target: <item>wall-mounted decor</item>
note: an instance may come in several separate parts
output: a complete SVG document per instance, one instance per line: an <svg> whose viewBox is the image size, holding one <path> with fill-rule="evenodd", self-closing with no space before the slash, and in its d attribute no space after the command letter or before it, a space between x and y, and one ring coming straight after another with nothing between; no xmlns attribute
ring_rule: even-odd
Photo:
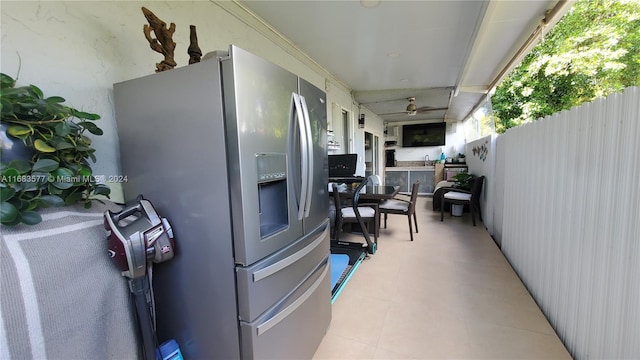
<svg viewBox="0 0 640 360"><path fill-rule="evenodd" d="M488 140L485 140L485 142L479 146L473 146L472 151L473 155L478 157L483 161L485 161L488 153L488 148L487 143L488 145Z"/></svg>
<svg viewBox="0 0 640 360"><path fill-rule="evenodd" d="M202 52L200 48L199 48L196 31L196 25L190 25L190 45L187 51L190 57L189 60L189 64L197 63L200 62L202 56Z"/></svg>
<svg viewBox="0 0 640 360"><path fill-rule="evenodd" d="M149 24L150 25L145 24L143 28L144 34L150 45L151 49L164 55L164 60L159 63L156 63L156 72L159 72L172 69L177 65L174 59L174 52L176 44L172 39L172 37L176 27L175 23L171 23L167 29L166 23L160 19L152 12L143 6L142 11ZM156 38L152 38L151 31L153 31Z"/></svg>

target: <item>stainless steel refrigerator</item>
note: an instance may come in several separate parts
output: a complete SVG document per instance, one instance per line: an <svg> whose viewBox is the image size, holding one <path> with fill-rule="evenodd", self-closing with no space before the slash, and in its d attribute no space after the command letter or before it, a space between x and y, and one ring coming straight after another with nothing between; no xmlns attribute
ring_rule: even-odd
<svg viewBox="0 0 640 360"><path fill-rule="evenodd" d="M186 359L280 358L311 358L325 334L331 319L330 298L328 196L327 192L326 99L324 91L284 69L233 45L228 52L218 52L216 57L191 65L115 84L114 93L122 172L128 179L124 184L125 198L130 201L140 194L153 203L160 214L170 220L176 240L176 256L174 260L154 266L153 280L159 341L176 338Z"/></svg>

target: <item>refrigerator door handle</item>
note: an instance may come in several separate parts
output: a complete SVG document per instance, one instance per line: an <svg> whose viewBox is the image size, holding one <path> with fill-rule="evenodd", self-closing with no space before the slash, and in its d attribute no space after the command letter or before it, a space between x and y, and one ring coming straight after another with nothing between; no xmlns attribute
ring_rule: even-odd
<svg viewBox="0 0 640 360"><path fill-rule="evenodd" d="M323 243L328 237L329 229L328 225L323 232L318 236L318 238L299 251L275 263L257 271L253 272L253 281L257 282L274 274L295 263L302 258L310 253Z"/></svg>
<svg viewBox="0 0 640 360"><path fill-rule="evenodd" d="M305 204L304 213L304 217L308 217L310 212L311 205L313 192L313 185L314 180L313 173L314 166L313 161L314 157L313 148L312 131L310 121L310 117L306 100L304 96L300 95L301 103L305 121L306 127L308 150L308 163L309 161L308 170L307 195L306 196L307 200Z"/></svg>
<svg viewBox="0 0 640 360"><path fill-rule="evenodd" d="M306 126L300 96L296 93L292 93L292 97L296 115L298 120L297 122L298 126L301 146L301 181L300 200L298 212L298 220L303 220L305 206L307 199L309 175L308 148L309 146L307 142L308 138L306 135ZM291 121L296 121L292 117Z"/></svg>
<svg viewBox="0 0 640 360"><path fill-rule="evenodd" d="M279 323L284 320L300 306L315 292L322 282L324 278L329 270L329 265L326 263L323 271L319 278L297 299L284 309L280 312L263 323L257 327L257 335L259 336L263 334L275 326Z"/></svg>

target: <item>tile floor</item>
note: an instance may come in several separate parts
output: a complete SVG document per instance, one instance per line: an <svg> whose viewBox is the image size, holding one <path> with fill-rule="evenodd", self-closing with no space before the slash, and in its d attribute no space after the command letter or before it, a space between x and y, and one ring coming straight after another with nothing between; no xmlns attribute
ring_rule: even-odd
<svg viewBox="0 0 640 360"><path fill-rule="evenodd" d="M389 216L388 229L381 229L378 253L364 260L333 305L333 315L330 327L313 359L571 359L570 355L494 242L481 223L473 228L468 212L462 217L451 218L445 213L445 222L440 222L439 212L433 212L430 197L419 197L417 209L419 232L410 243L406 216ZM345 237L358 242L363 236L349 235Z"/></svg>

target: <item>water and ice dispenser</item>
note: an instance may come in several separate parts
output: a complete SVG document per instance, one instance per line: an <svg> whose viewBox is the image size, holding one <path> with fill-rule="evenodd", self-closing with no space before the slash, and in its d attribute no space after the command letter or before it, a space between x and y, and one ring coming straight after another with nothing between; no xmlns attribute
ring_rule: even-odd
<svg viewBox="0 0 640 360"><path fill-rule="evenodd" d="M259 206L260 226L260 234L261 238L265 238L284 229L288 226L288 218L287 181L287 161L286 154L256 154L257 165Z"/></svg>

